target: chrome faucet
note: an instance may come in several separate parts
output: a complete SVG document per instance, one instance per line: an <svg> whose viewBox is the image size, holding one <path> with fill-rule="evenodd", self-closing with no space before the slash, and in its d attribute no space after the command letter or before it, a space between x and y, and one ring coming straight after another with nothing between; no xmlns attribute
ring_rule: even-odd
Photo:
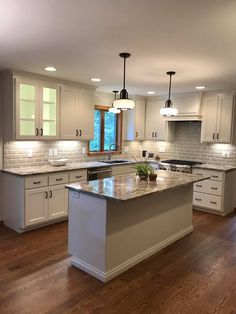
<svg viewBox="0 0 236 314"><path fill-rule="evenodd" d="M111 147L115 145L116 149L118 146L120 149L120 145L117 143L112 143L109 145L108 156L108 160L111 160L112 152L111 148L113 148Z"/></svg>

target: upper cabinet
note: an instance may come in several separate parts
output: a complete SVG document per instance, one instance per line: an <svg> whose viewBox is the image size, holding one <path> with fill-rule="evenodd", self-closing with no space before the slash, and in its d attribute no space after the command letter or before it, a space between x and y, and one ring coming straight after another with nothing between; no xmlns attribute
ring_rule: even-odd
<svg viewBox="0 0 236 314"><path fill-rule="evenodd" d="M61 101L60 108L61 106L60 125L60 139L75 139L88 140L93 138L94 134L94 95L93 91L88 90L84 89L79 89L75 87L71 87L62 85L60 89L60 97Z"/></svg>
<svg viewBox="0 0 236 314"><path fill-rule="evenodd" d="M211 93L207 94L203 97L203 115L202 124L201 141L204 142L232 143L234 143L235 114L234 93L227 92L218 94Z"/></svg>
<svg viewBox="0 0 236 314"><path fill-rule="evenodd" d="M37 81L27 79L15 78L15 102L16 122L15 120L16 128L16 139L31 139L40 138L55 139L59 137L58 119L59 115L58 92L58 85L42 83Z"/></svg>
<svg viewBox="0 0 236 314"><path fill-rule="evenodd" d="M59 80L50 78L46 81L47 77L33 75L25 76L15 75L10 71L2 74L2 87L3 93L2 97L3 103L3 112L4 116L3 123L3 135L5 140L34 140L57 139L75 139L88 140L93 138L94 92L93 88L84 88L76 84L68 86Z"/></svg>
<svg viewBox="0 0 236 314"><path fill-rule="evenodd" d="M124 111L123 114L123 139L126 140L144 140L145 138L145 99L141 97L136 97L135 101L135 105L134 109L128 111Z"/></svg>
<svg viewBox="0 0 236 314"><path fill-rule="evenodd" d="M162 108L163 104L163 102L155 98L152 99L147 101L146 106L146 113L145 134L145 139L148 140L169 141L173 141L175 137L175 123L173 122L167 122L160 113L160 109Z"/></svg>

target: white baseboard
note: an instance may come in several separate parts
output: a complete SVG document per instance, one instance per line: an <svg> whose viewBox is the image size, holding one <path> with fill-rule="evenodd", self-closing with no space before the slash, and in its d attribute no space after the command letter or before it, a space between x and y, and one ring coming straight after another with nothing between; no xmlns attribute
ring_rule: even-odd
<svg viewBox="0 0 236 314"><path fill-rule="evenodd" d="M150 248L128 260L112 269L107 272L104 272L100 270L73 256L72 259L72 265L88 273L98 279L104 282L106 282L117 276L123 272L156 253L183 237L192 232L193 231L193 227L192 225L188 227L175 234L168 238L162 241Z"/></svg>

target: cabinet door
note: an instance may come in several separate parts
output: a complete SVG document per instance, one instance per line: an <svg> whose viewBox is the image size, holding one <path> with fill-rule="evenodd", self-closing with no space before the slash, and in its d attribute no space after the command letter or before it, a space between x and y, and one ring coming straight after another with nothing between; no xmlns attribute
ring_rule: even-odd
<svg viewBox="0 0 236 314"><path fill-rule="evenodd" d="M25 192L25 226L28 226L40 223L47 221L48 217L47 218L48 206L48 189L46 188L39 188L35 189L27 190Z"/></svg>
<svg viewBox="0 0 236 314"><path fill-rule="evenodd" d="M76 139L79 134L78 127L78 121L77 117L78 115L78 89L65 86L62 86L60 90L60 101L61 99L60 106L60 138L65 139Z"/></svg>
<svg viewBox="0 0 236 314"><path fill-rule="evenodd" d="M157 121L158 119L157 114L158 116L157 107L157 101L148 101L146 105L146 114L145 133L145 139L148 140L155 140L155 134L157 137Z"/></svg>
<svg viewBox="0 0 236 314"><path fill-rule="evenodd" d="M145 136L145 101L143 100L136 100L135 103L135 109L132 110L135 110L135 139L139 140L143 140Z"/></svg>
<svg viewBox="0 0 236 314"><path fill-rule="evenodd" d="M56 219L62 217L64 217L68 215L68 191L65 187L65 185L58 185L56 186L51 186L49 189L49 199L48 218L49 220Z"/></svg>
<svg viewBox="0 0 236 314"><path fill-rule="evenodd" d="M217 141L223 143L231 143L232 139L232 129L233 109L233 95L228 94L230 95L224 94L226 95L219 95L218 98L218 105L217 126Z"/></svg>
<svg viewBox="0 0 236 314"><path fill-rule="evenodd" d="M218 99L217 95L213 95L215 96L208 96L204 98L203 105L203 115L202 128L201 141L204 142L216 142L217 130L216 126L217 120L218 103Z"/></svg>
<svg viewBox="0 0 236 314"><path fill-rule="evenodd" d="M22 79L16 79L15 82L16 119L15 124L16 122L16 139L35 139L39 136L36 135L39 134L39 87L38 83L32 80Z"/></svg>
<svg viewBox="0 0 236 314"><path fill-rule="evenodd" d="M59 100L58 93L58 85L54 84L45 83L41 83L40 88L40 136L42 140L42 138L49 139L53 139L58 138L59 134L59 111L58 98Z"/></svg>
<svg viewBox="0 0 236 314"><path fill-rule="evenodd" d="M93 139L94 135L94 113L95 107L94 92L89 90L80 90L79 95L78 116L78 126L79 134L78 139L81 139L86 140Z"/></svg>

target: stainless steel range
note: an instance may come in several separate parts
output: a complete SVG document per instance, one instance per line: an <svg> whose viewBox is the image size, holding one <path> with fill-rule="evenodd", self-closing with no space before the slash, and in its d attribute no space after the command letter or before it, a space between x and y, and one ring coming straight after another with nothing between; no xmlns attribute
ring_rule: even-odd
<svg viewBox="0 0 236 314"><path fill-rule="evenodd" d="M192 173L192 168L194 165L198 165L202 163L200 162L193 161L179 160L171 159L169 160L165 160L161 161L160 166L159 164L159 169L164 170L171 171L188 173Z"/></svg>

